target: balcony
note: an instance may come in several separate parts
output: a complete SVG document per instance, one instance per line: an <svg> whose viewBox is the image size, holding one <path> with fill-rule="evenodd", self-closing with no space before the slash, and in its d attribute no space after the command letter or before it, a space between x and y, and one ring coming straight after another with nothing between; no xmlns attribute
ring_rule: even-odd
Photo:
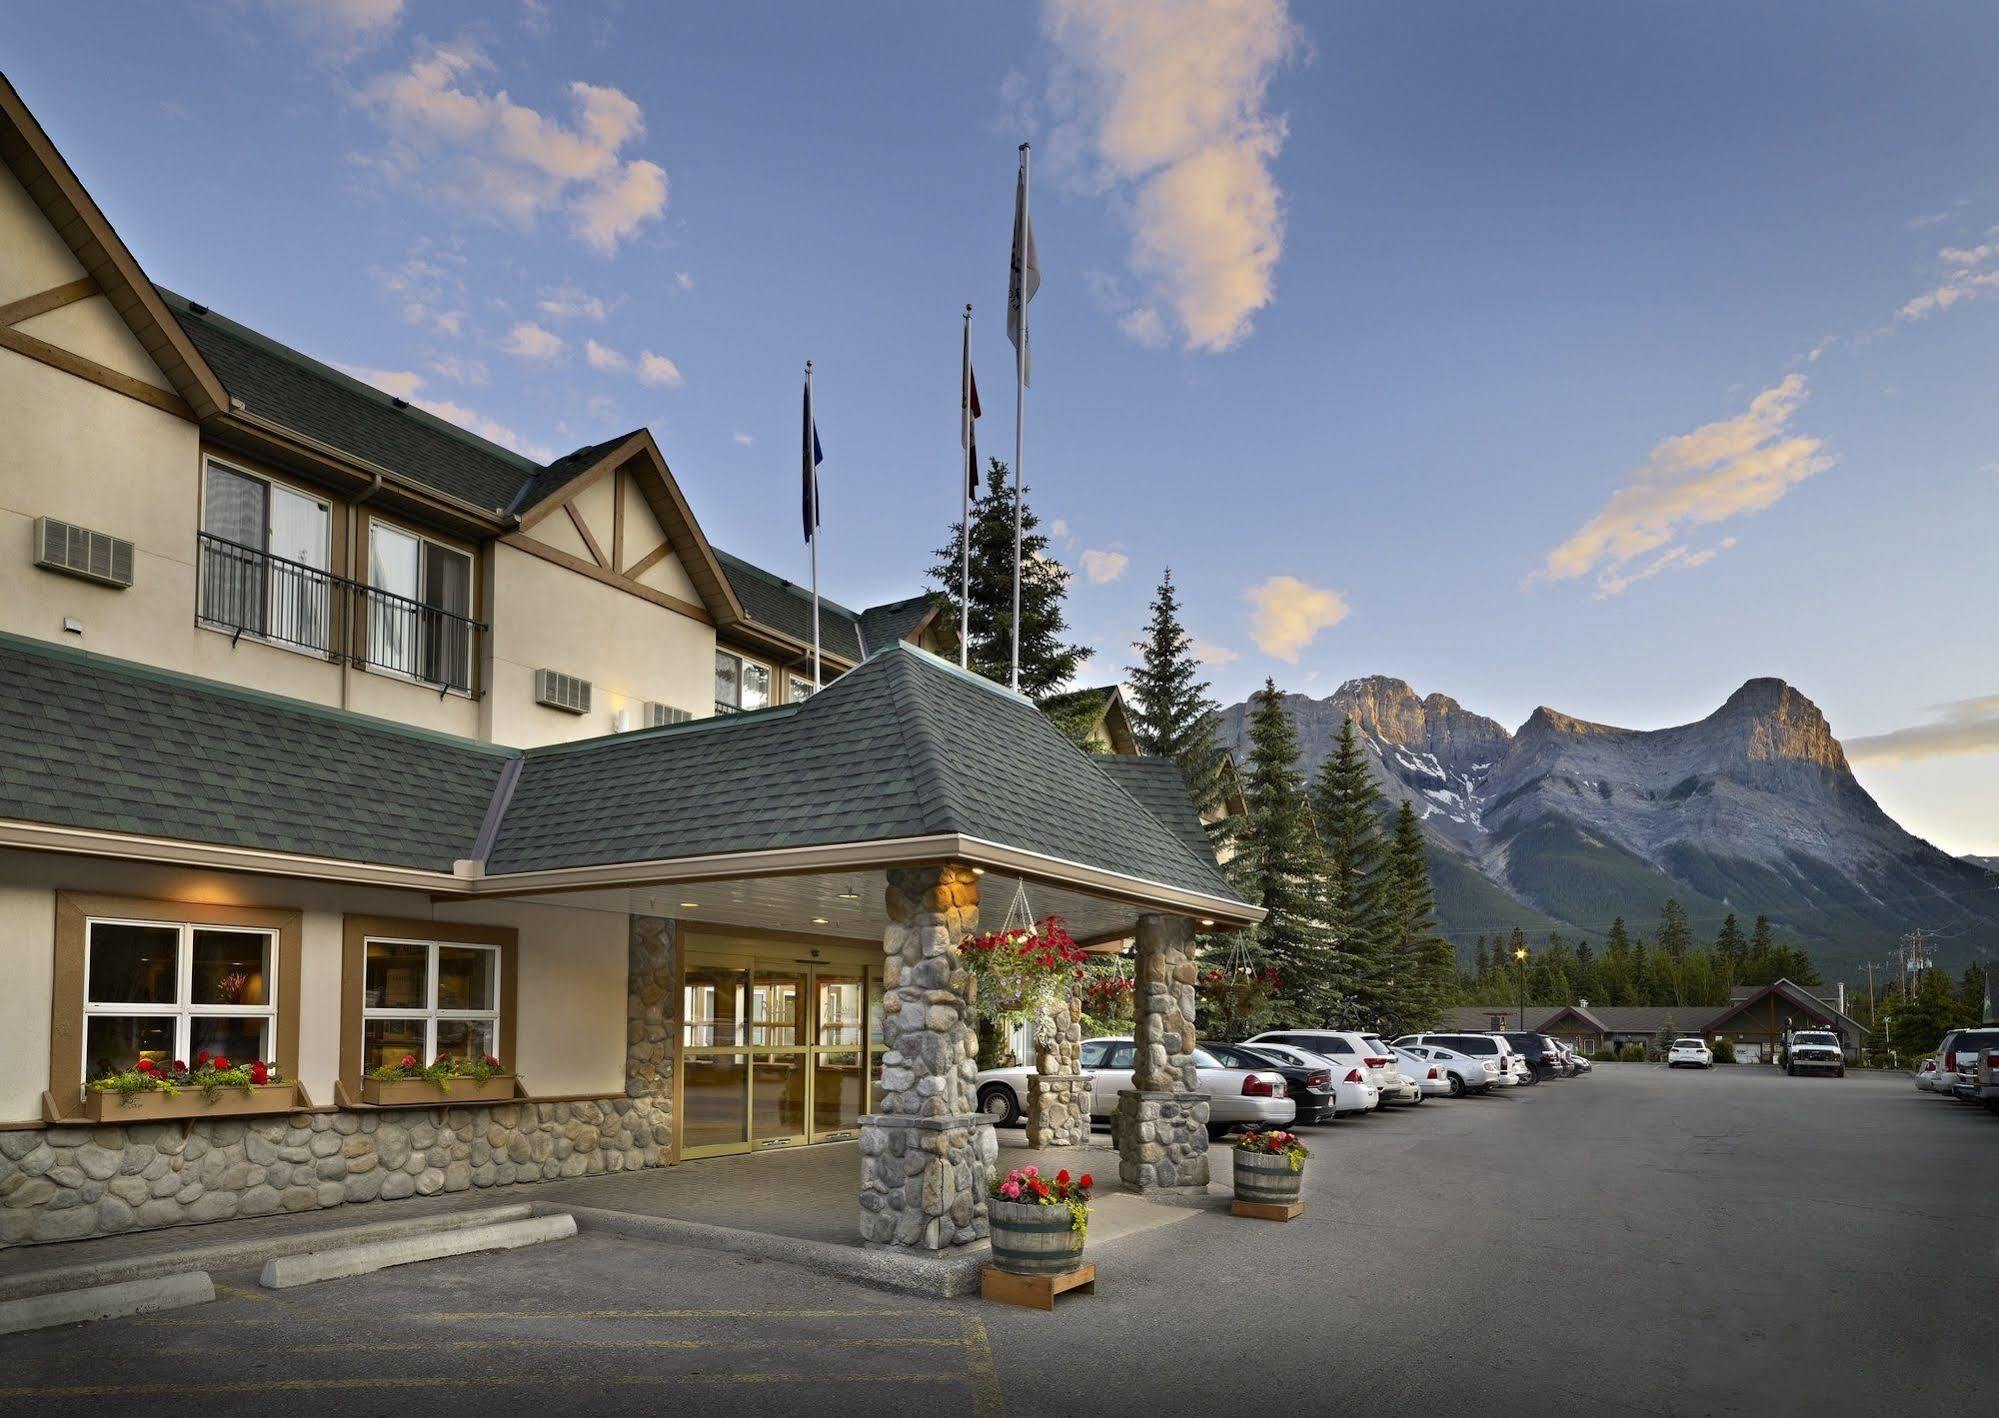
<svg viewBox="0 0 1999 1418"><path fill-rule="evenodd" d="M488 626L459 613L374 587L204 532L198 534L198 624L229 633L381 671L449 692L472 694L480 640Z"/></svg>

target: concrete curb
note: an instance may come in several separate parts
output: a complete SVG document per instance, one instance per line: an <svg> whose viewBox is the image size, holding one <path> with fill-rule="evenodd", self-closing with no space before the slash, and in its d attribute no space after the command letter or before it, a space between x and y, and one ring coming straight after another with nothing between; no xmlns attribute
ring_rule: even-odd
<svg viewBox="0 0 1999 1418"><path fill-rule="evenodd" d="M264 1288L283 1289L366 1274L400 1265L483 1252L512 1249L573 1237L578 1229L573 1218L565 1212L481 1226L474 1226L274 1258L265 1264L259 1281Z"/></svg>
<svg viewBox="0 0 1999 1418"><path fill-rule="evenodd" d="M195 1271L32 1296L0 1302L0 1334L10 1334L63 1325L141 1314L214 1301L215 1294L210 1277L205 1271Z"/></svg>
<svg viewBox="0 0 1999 1418"><path fill-rule="evenodd" d="M520 1203L322 1229L51 1268L0 1278L0 1302L199 1270L213 1272L246 1269L276 1257L340 1245L359 1244L524 1219L537 1213L533 1205Z"/></svg>
<svg viewBox="0 0 1999 1418"><path fill-rule="evenodd" d="M799 1266L888 1290L947 1298L977 1293L981 1270L991 1257L983 1244L958 1257L932 1258L737 1229L675 1219L584 1207L562 1207L585 1230L688 1246Z"/></svg>

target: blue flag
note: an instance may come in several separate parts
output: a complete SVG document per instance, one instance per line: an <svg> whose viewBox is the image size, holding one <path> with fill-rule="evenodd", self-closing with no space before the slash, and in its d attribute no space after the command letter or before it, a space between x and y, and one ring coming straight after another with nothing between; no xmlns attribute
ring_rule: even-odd
<svg viewBox="0 0 1999 1418"><path fill-rule="evenodd" d="M823 450L817 433L812 401L811 382L808 374L803 398L802 455L802 516L804 540L812 542L820 522L816 469L823 461Z"/></svg>

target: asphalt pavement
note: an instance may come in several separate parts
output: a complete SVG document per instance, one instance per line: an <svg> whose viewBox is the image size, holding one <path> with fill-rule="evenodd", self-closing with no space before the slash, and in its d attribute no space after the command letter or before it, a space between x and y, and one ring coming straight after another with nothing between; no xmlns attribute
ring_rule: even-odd
<svg viewBox="0 0 1999 1418"><path fill-rule="evenodd" d="M259 1290L253 1274L217 1275L219 1301L195 1309L0 1339L0 1413L56 1418L156 1408L169 1396L198 1393L204 1418L284 1412L291 1415L687 1412L699 1407L740 1415L1331 1413L1361 1418L1426 1415L1973 1413L1989 1407L1995 1361L1986 1339L1945 1325L1992 1290L1999 1223L1999 1117L1916 1093L1903 1075L1790 1080L1768 1068L1683 1072L1627 1065L1486 1099L1444 1100L1311 1130L1306 1215L1282 1226L1214 1214L1097 1246L1099 1293L1066 1298L1054 1316L970 1301L925 1301L774 1263L599 1234L511 1253L436 1262L280 1293Z"/></svg>

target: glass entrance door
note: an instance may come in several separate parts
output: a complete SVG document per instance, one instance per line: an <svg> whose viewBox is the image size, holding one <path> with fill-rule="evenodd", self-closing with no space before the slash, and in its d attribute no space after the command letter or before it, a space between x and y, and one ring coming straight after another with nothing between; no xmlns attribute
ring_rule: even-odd
<svg viewBox="0 0 1999 1418"><path fill-rule="evenodd" d="M680 1124L683 1159L857 1138L860 1115L870 1108L880 1046L880 977L874 968L750 953L689 953L683 995Z"/></svg>

